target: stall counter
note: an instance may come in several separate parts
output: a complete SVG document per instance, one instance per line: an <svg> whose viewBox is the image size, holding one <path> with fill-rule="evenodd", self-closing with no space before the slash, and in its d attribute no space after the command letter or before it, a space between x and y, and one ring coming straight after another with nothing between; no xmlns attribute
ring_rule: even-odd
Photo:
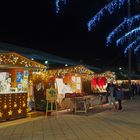
<svg viewBox="0 0 140 140"><path fill-rule="evenodd" d="M27 113L27 92L0 92L0 122L5 121L12 120L20 118L26 117Z"/></svg>

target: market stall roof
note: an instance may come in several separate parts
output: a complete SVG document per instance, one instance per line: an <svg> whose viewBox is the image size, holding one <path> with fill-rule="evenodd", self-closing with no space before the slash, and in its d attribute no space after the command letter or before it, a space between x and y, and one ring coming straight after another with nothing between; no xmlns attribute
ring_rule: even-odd
<svg viewBox="0 0 140 140"><path fill-rule="evenodd" d="M45 71L47 67L46 66L39 63L31 60L17 53L13 52L4 52L2 53L1 51L0 56L0 68L22 68L20 67L24 68L37 69L45 69Z"/></svg>
<svg viewBox="0 0 140 140"><path fill-rule="evenodd" d="M46 60L47 61L49 62L50 65L50 63L55 64L60 64L64 65L66 64L70 66L80 65L79 64L79 62L76 62L72 60L56 56L57 55L54 55L44 52L32 49L26 48L19 46L13 45L6 43L0 43L0 52L16 52L30 59L38 60L42 62L43 60L43 64ZM101 69L99 68L86 65L84 65L88 68L95 71L100 71Z"/></svg>
<svg viewBox="0 0 140 140"><path fill-rule="evenodd" d="M48 73L52 73L53 75L53 73L58 75L61 74L75 73L76 74L85 74L92 75L95 73L93 71L82 65L78 65L76 66L72 66L66 67L55 69L51 69L46 72Z"/></svg>

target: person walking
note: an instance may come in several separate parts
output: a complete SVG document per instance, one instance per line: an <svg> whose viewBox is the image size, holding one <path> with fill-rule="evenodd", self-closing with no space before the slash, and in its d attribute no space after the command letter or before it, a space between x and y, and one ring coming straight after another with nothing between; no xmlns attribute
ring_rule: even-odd
<svg viewBox="0 0 140 140"><path fill-rule="evenodd" d="M115 98L118 102L118 108L116 109L121 110L122 110L122 106L123 94L122 87L120 86L118 86L116 90L115 97Z"/></svg>

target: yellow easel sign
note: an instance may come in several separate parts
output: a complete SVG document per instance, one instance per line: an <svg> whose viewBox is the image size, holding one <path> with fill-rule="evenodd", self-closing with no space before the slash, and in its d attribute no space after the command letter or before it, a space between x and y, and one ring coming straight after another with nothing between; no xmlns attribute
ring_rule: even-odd
<svg viewBox="0 0 140 140"><path fill-rule="evenodd" d="M53 88L49 88L51 89L47 89L46 92L46 100L50 101L54 101L57 100L57 91Z"/></svg>

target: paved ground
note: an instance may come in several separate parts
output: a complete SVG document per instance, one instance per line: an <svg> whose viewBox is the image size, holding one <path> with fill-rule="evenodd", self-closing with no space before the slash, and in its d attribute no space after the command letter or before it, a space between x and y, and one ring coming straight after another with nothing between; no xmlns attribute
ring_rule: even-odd
<svg viewBox="0 0 140 140"><path fill-rule="evenodd" d="M2 123L0 125L0 140L140 140L140 96L138 96L133 100L124 101L123 105L124 109L123 111L118 111L110 110L109 111L108 106L98 106L96 107L86 115L82 113L74 115L67 112L59 113L57 117L56 116L52 116L47 118L43 117L31 118L22 119L10 122Z"/></svg>

